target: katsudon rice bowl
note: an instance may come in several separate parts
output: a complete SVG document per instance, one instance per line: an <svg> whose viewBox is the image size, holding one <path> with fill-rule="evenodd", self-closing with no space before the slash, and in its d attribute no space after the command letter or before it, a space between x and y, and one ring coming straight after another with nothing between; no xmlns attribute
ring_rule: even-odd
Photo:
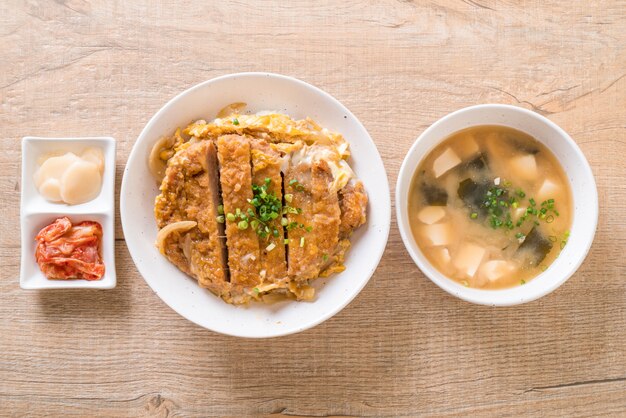
<svg viewBox="0 0 626 418"><path fill-rule="evenodd" d="M389 189L382 161L367 131L346 108L326 93L298 80L268 73L245 73L221 77L195 86L170 101L150 121L137 140L125 170L120 200L122 223L128 248L141 274L161 299L183 316L208 329L227 334L248 337L270 337L301 331L326 320L347 305L365 285L375 270L386 244L390 219Z"/></svg>

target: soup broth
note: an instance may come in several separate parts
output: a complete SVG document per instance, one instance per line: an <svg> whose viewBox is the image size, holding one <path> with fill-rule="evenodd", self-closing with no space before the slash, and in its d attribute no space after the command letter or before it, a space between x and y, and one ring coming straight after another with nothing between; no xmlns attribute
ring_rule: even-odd
<svg viewBox="0 0 626 418"><path fill-rule="evenodd" d="M457 132L433 149L421 163L413 178L408 201L409 219L414 237L423 254L442 274L466 286L484 289L500 289L524 284L546 269L558 256L568 239L573 210L571 193L567 177L553 154L542 144L529 135L507 127L497 126L477 126Z"/></svg>

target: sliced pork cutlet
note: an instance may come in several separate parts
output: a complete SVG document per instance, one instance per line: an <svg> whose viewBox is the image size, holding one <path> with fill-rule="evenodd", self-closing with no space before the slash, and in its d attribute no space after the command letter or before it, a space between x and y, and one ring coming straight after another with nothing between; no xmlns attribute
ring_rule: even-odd
<svg viewBox="0 0 626 418"><path fill-rule="evenodd" d="M281 154L272 148L265 140L255 139L251 141L252 184L260 187L267 184L267 192L274 195L279 203L283 200L281 168L283 160ZM283 227L280 216L273 221L269 222L270 231L265 239L259 235L260 259L260 275L263 282L271 284L284 284L287 274Z"/></svg>
<svg viewBox="0 0 626 418"><path fill-rule="evenodd" d="M351 245L349 238L354 230L366 222L366 211L368 198L364 190L362 182L351 180L338 192L340 210L339 241L333 251L329 252L329 256L322 268L321 277L326 277L332 274L345 270L344 262L346 253Z"/></svg>
<svg viewBox="0 0 626 418"><path fill-rule="evenodd" d="M288 213L288 272L290 277L296 281L304 281L318 277L323 266L327 264L329 258L337 248L340 222L340 211L337 193L332 192L331 184L333 180L332 173L326 161L322 160L310 162L305 158L289 168L285 177L285 193L293 196L290 206L299 209L297 213Z"/></svg>
<svg viewBox="0 0 626 418"><path fill-rule="evenodd" d="M345 239L349 238L354 230L365 223L366 219L366 213L368 198L361 181L354 181L354 178L339 191L339 203L341 211L340 234L340 239Z"/></svg>
<svg viewBox="0 0 626 418"><path fill-rule="evenodd" d="M226 215L240 213L247 213L249 209L253 209L249 202L253 198L251 174L251 149L249 137L237 135L225 135L218 138L217 142L220 171L220 180L224 210ZM226 220L226 232L229 270L232 289L231 293L235 302L238 297L245 297L246 292L259 284L260 280L259 260L260 256L258 235L249 224L245 229L238 219L234 221Z"/></svg>
<svg viewBox="0 0 626 418"><path fill-rule="evenodd" d="M227 296L230 286L227 280L227 269L223 235L223 226L217 222L217 209L219 202L218 176L215 145L209 140L194 143L176 153L168 162L164 178L160 187L161 194L156 197L155 206L155 216L159 229L179 221L192 221L198 223L194 228L173 232L166 237L161 249L162 253L181 270L197 279L200 285L220 296Z"/></svg>

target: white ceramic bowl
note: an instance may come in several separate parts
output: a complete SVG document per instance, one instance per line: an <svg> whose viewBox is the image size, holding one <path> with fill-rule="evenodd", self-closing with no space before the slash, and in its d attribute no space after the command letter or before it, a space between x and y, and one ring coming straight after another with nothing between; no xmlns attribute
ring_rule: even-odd
<svg viewBox="0 0 626 418"><path fill-rule="evenodd" d="M221 333L236 336L258 338L280 336L305 330L333 316L349 303L365 285L374 272L383 253L388 237L391 210L387 177L380 155L365 128L347 108L325 92L304 82L289 77L266 73L242 73L220 77L197 85L175 97L155 114L140 134L133 148L125 169L120 196L121 218L127 246L138 269L146 281L161 299L179 314L203 327ZM352 247L347 254L345 271L330 278L313 281L317 296L313 302L287 301L269 305L254 303L244 307L229 305L200 287L161 255L154 246L157 230L153 214L154 199L159 191L148 170L147 159L152 146L161 137L197 119L212 119L221 108L233 102L244 102L248 104L247 110L254 112L265 110L281 111L299 119L310 116L322 126L342 134L350 144L352 154L351 165L369 193L368 221L353 234Z"/></svg>
<svg viewBox="0 0 626 418"><path fill-rule="evenodd" d="M573 275L585 258L592 243L596 228L598 215L598 200L596 187L593 175L588 163L580 149L568 134L548 119L529 110L509 105L485 104L465 108L454 112L440 119L421 134L410 149L402 164L396 187L396 209L399 229L405 246L418 267L436 284L447 292L464 300L479 304L495 306L508 306L528 302L544 296L557 288ZM571 186L573 196L574 210L573 222L568 243L559 256L547 270L523 286L500 290L484 290L468 288L446 277L433 267L423 255L415 241L409 224L407 202L412 178L422 159L437 145L452 134L460 130L476 125L498 125L507 126L530 134L549 148L557 158L563 167Z"/></svg>

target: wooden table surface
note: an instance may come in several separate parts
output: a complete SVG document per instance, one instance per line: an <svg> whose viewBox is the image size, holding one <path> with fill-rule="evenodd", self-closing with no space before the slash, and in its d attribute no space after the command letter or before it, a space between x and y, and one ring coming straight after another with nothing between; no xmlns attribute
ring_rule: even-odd
<svg viewBox="0 0 626 418"><path fill-rule="evenodd" d="M10 0L0 3L0 125L3 131L0 153L0 264L0 414L10 416L379 416L553 416L626 415L626 186L626 2L464 1L301 1L135 2L60 0L54 2ZM116 228L117 289L108 291L24 291L19 288L20 139L24 136L80 136L111 135L117 139L117 194L128 154L145 122L171 97L194 84L226 73L258 70L276 72L300 78L329 92L350 108L368 129L382 155L393 190L401 161L415 138L428 126L446 113L474 103L509 103L537 111L567 130L583 150L596 176L600 201L600 218L593 248L580 270L556 292L528 305L497 309L471 305L449 296L424 277L407 255L393 219L388 245L378 270L361 294L342 312L321 325L297 335L261 341L225 337L195 326L167 307L148 287L130 260L118 216Z"/></svg>

